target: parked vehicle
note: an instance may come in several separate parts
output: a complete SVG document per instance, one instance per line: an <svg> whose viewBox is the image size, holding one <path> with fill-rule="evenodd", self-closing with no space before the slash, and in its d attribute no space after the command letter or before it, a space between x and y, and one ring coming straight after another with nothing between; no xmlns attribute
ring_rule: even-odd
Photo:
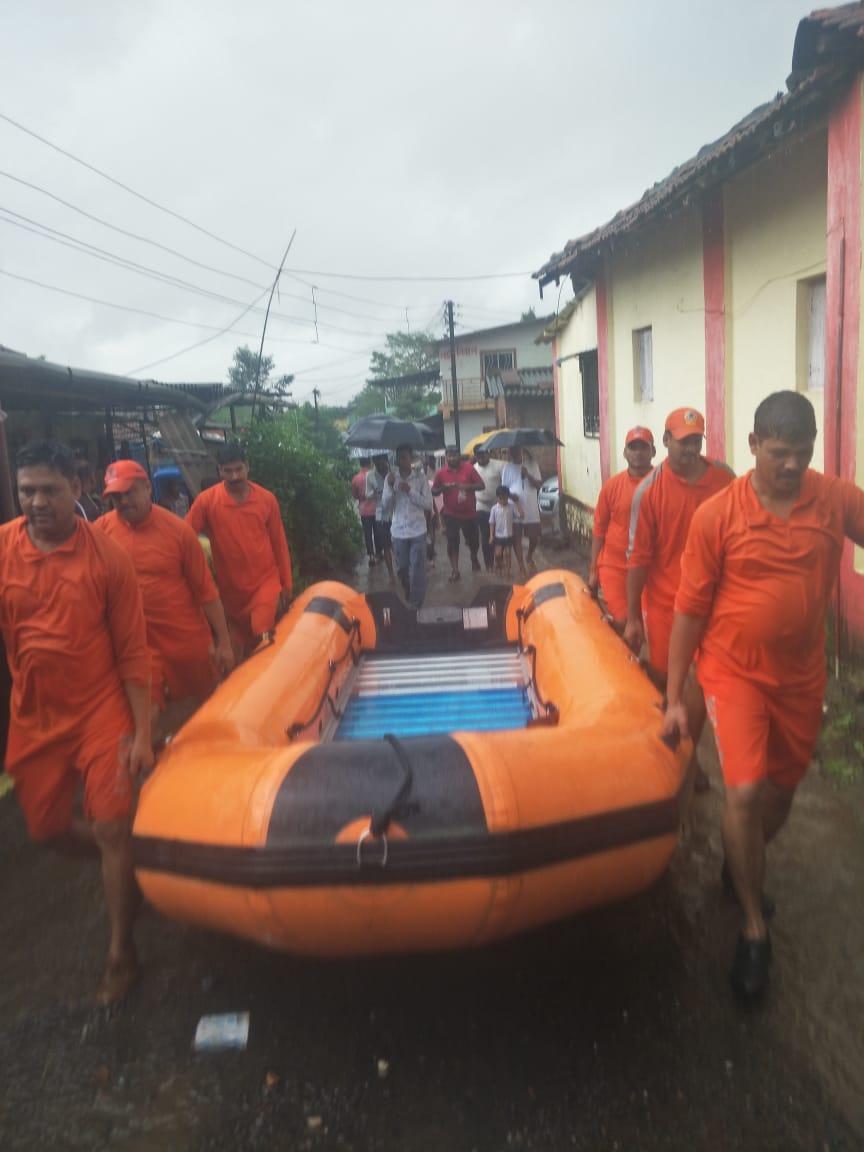
<svg viewBox="0 0 864 1152"><path fill-rule="evenodd" d="M538 502L541 515L541 522L548 526L553 533L560 531L559 508L559 477L555 475L544 481L539 490L538 497Z"/></svg>

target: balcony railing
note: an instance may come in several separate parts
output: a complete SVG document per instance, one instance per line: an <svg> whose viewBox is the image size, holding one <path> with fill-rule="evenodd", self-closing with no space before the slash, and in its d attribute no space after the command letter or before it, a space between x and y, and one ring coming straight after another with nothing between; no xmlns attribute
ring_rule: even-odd
<svg viewBox="0 0 864 1152"><path fill-rule="evenodd" d="M491 402L486 394L485 381L480 377L464 377L457 379L457 396L460 407L483 407L490 406ZM452 394L452 382L448 376L441 379L442 407L451 408L453 403Z"/></svg>

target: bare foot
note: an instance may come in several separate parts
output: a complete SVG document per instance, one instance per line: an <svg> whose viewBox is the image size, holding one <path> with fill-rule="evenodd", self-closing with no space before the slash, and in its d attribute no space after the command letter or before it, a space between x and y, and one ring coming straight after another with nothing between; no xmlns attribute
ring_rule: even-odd
<svg viewBox="0 0 864 1152"><path fill-rule="evenodd" d="M136 955L134 951L117 960L110 960L107 964L95 996L96 1003L101 1006L107 1006L117 1003L125 998L139 980L141 969Z"/></svg>

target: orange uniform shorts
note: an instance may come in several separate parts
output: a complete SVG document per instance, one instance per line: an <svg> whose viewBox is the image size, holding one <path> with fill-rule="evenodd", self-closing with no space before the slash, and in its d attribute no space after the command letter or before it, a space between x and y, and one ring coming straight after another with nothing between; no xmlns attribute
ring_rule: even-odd
<svg viewBox="0 0 864 1152"><path fill-rule="evenodd" d="M791 790L795 789L809 766L822 721L822 692L790 693L780 690L774 693L743 679L731 677L720 679L712 676L703 682L707 711L713 727L723 776L727 787L737 787L769 779L778 786Z"/></svg>
<svg viewBox="0 0 864 1152"><path fill-rule="evenodd" d="M132 810L133 794L131 780L120 764L121 741L132 736L132 722L124 701L110 700L85 720L79 731L56 743L41 743L7 769L15 781L16 791L32 840L47 840L63 834L70 826L77 786L83 782L83 806L86 819L95 823L126 818Z"/></svg>
<svg viewBox="0 0 864 1152"><path fill-rule="evenodd" d="M614 620L627 620L627 570L599 565L598 570L600 586L607 609Z"/></svg>

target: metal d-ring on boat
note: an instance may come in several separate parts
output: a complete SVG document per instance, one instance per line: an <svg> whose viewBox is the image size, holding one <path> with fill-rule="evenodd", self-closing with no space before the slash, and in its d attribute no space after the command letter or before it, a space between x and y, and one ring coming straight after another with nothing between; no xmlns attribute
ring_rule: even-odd
<svg viewBox="0 0 864 1152"><path fill-rule="evenodd" d="M551 571L511 590L499 585L481 591L472 607L411 611L389 592L364 595L331 581L305 591L278 626L274 642L237 670L177 735L142 791L134 828L135 867L145 895L160 911L190 923L242 935L288 951L324 955L422 950L476 945L629 896L660 877L675 847L688 786L689 743L673 750L662 743L660 697L573 573Z"/></svg>

